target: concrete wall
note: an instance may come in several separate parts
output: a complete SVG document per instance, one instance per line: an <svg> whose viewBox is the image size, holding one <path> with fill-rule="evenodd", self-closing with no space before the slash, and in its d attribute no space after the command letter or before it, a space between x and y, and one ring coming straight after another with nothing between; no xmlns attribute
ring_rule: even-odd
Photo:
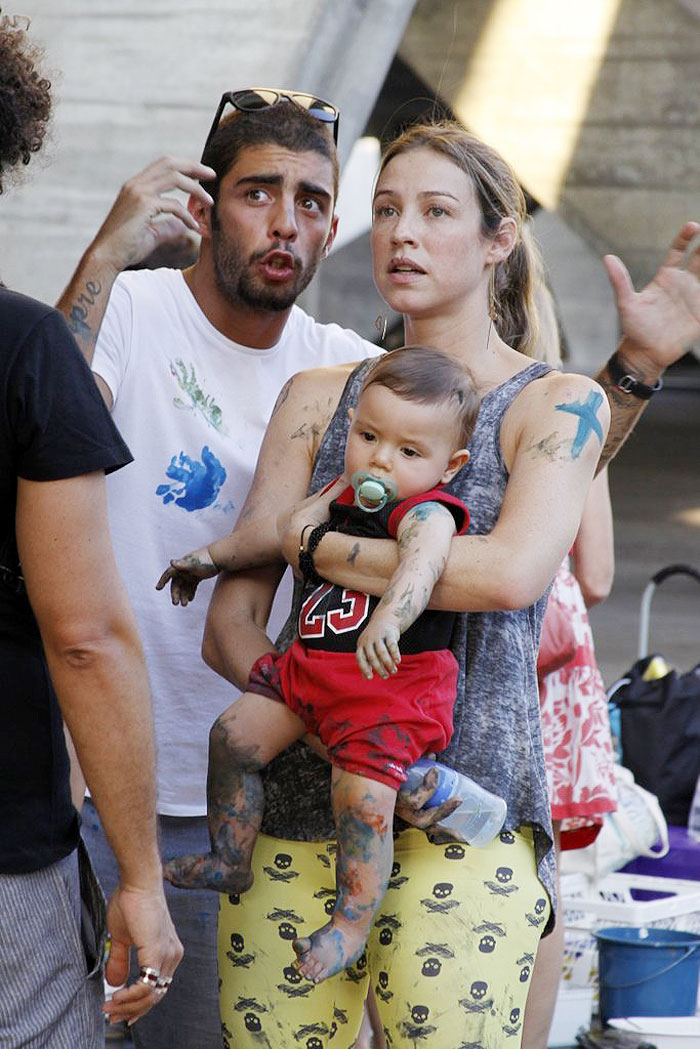
<svg viewBox="0 0 700 1049"><path fill-rule="evenodd" d="M444 98L467 125L505 154L528 191L551 212L536 220L576 365L591 370L603 359L616 335L616 318L600 258L607 251L623 257L638 288L654 273L674 233L689 218L700 218L700 45L700 2L696 0L419 0L401 45L400 54L437 94Z"/></svg>
<svg viewBox="0 0 700 1049"><path fill-rule="evenodd" d="M362 130L413 7L411 0L206 0L23 0L21 11L32 19L31 36L45 45L47 70L54 86L55 110L52 135L42 160L33 159L26 183L4 195L0 209L1 250L0 271L6 284L52 302L56 298L85 246L93 236L122 182L164 152L197 158L222 91L244 86L290 86L332 99L341 109L340 149L344 157Z"/></svg>
<svg viewBox="0 0 700 1049"><path fill-rule="evenodd" d="M593 247L623 255L637 279L647 279L672 232L699 209L700 175L696 161L700 148L700 16L678 0L471 0L420 0L399 51L431 86L452 103L461 118L508 157L528 190L546 207L557 210Z"/></svg>
<svg viewBox="0 0 700 1049"><path fill-rule="evenodd" d="M197 157L222 90L251 84L292 85L337 101L342 110L340 145L343 158L362 131L396 47L435 93L451 102L462 118L507 155L529 191L551 205L536 221L577 368L593 370L616 340L616 317L599 256L615 250L628 263L638 284L652 273L679 222L700 212L700 174L694 160L700 152L700 0L418 0L247 0L24 0L22 10L32 18L31 35L44 42L55 98L54 132L43 157L32 159L26 184L5 194L0 204L0 273L7 284L49 300L54 300L124 180L164 151ZM365 245L342 250L306 295L307 305L324 318L355 324L370 336L379 303L371 290ZM348 286L358 287L358 307L347 311Z"/></svg>

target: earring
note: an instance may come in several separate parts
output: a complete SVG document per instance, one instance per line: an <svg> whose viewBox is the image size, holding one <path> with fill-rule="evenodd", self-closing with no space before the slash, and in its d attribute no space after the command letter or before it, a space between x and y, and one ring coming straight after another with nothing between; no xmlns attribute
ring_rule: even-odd
<svg viewBox="0 0 700 1049"><path fill-rule="evenodd" d="M490 271L489 279L488 298L489 298L488 311L489 316L492 322L498 322L498 311L496 295L496 268L494 264Z"/></svg>
<svg viewBox="0 0 700 1049"><path fill-rule="evenodd" d="M388 322L388 315L380 312L375 319L374 325L379 335L380 342L383 342L387 334Z"/></svg>

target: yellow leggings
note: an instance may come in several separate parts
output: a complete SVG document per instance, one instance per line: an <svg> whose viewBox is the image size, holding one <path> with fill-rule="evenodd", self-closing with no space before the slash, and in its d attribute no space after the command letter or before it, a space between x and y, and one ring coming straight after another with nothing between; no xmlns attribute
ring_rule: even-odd
<svg viewBox="0 0 700 1049"><path fill-rule="evenodd" d="M506 832L485 848L431 844L420 830L408 829L396 837L393 873L365 953L351 969L316 986L301 978L294 968L291 941L298 935L307 935L328 920L335 896L335 843L299 843L260 836L254 854L255 883L243 896L222 897L219 921L220 1004L225 1048L240 1049L351 1049L360 1026L368 981L371 977L389 1049L495 1049L520 1047L523 1013L539 938L549 916L550 902L536 874L531 831Z"/></svg>

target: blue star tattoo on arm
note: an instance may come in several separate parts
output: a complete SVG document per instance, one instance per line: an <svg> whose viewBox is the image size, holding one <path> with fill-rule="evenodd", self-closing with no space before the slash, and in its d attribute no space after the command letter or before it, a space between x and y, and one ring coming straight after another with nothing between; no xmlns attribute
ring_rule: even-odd
<svg viewBox="0 0 700 1049"><path fill-rule="evenodd" d="M571 449L571 456L573 460L579 457L591 433L595 433L602 446L603 440L603 433L602 428L596 416L597 411L603 400L602 394L596 391L591 391L584 404L579 400L568 403L555 404L555 409L579 416L578 428Z"/></svg>

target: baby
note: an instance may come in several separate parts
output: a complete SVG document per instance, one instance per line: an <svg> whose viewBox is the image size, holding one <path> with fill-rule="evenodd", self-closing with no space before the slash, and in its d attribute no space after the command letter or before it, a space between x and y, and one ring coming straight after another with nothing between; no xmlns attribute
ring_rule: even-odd
<svg viewBox="0 0 700 1049"><path fill-rule="evenodd" d="M328 924L295 942L296 967L316 983L352 964L360 956L387 885L393 861L392 823L395 800L409 766L425 753L442 752L451 738L458 663L449 649L455 614L426 610L434 586L444 569L453 536L467 530L467 507L443 488L465 464L480 402L468 375L456 360L434 349L415 345L390 352L371 365L351 420L346 445L344 482L329 486L327 521L301 529L300 566L305 578L296 640L284 655L268 653L254 664L246 692L219 718L211 730L207 789L211 852L172 859L164 867L165 877L176 886L241 893L252 885L251 858L265 803L259 772L277 753L308 732L321 738L332 764L332 799L338 843L335 908ZM314 573L313 551L327 531L397 539L399 563L381 599L326 582ZM239 545L236 532L174 562L157 583L160 589L171 579L174 600L182 587L191 599L199 581L235 564Z"/></svg>

